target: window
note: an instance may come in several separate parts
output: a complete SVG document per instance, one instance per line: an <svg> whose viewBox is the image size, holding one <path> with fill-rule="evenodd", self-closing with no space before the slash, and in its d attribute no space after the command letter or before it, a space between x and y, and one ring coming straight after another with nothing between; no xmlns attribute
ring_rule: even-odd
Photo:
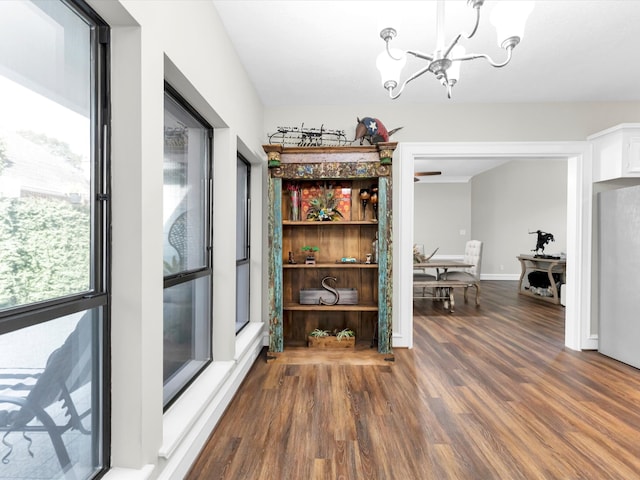
<svg viewBox="0 0 640 480"><path fill-rule="evenodd" d="M88 479L104 471L109 457L109 444L104 420L109 414L106 327L108 323L108 199L109 191L106 160L107 130L107 71L108 27L87 6L77 1L0 1L0 183L0 439L1 477L6 478L60 478L73 472L74 478Z"/></svg>
<svg viewBox="0 0 640 480"><path fill-rule="evenodd" d="M164 406L168 406L211 359L212 268L211 263L211 159L212 129L167 83L165 87L163 216L164 228L164 307L163 311L164 331Z"/></svg>
<svg viewBox="0 0 640 480"><path fill-rule="evenodd" d="M237 244L236 253L236 334L249 322L250 290L250 245L249 238L250 218L249 214L250 210L250 166L242 156L238 155L237 164L237 203L236 207L237 215L237 231L236 240Z"/></svg>

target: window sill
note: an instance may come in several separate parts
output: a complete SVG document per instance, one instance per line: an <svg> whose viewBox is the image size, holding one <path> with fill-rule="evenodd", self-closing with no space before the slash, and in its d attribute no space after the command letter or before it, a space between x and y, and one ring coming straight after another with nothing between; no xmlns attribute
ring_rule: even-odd
<svg viewBox="0 0 640 480"><path fill-rule="evenodd" d="M154 470L154 465L145 465L144 467L138 470L134 469L120 468L112 468L101 478L104 480L147 480L151 478Z"/></svg>
<svg viewBox="0 0 640 480"><path fill-rule="evenodd" d="M206 440L231 400L244 377L262 349L264 324L255 322L246 326L236 338L236 356L234 361L215 361L201 373L198 378L164 414L163 423L163 441L158 453L160 458L170 459L179 447L185 447L185 456L192 445L199 450L198 437L202 436Z"/></svg>

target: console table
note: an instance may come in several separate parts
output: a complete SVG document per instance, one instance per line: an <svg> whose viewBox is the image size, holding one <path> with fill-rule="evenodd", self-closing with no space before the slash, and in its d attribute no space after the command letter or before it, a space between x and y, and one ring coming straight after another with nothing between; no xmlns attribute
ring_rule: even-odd
<svg viewBox="0 0 640 480"><path fill-rule="evenodd" d="M555 273L561 274L562 280L565 281L566 265L566 260L558 258L552 258L536 257L532 255L520 255L517 257L520 262L522 271L519 281L519 294L526 295L556 304L560 304L560 300L558 288L553 275ZM523 281L527 271L537 271L546 272L550 281L552 296L548 297L538 295L530 291L523 288Z"/></svg>

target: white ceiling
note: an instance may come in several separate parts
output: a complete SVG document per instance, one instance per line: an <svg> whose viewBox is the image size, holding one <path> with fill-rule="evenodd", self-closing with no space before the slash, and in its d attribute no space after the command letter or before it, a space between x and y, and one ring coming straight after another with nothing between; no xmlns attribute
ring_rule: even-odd
<svg viewBox="0 0 640 480"><path fill-rule="evenodd" d="M391 102L381 85L374 61L385 45L378 35L382 21L396 25L398 35L391 46L431 53L435 46L436 1L415 1L213 0L240 59L254 84L265 106L368 104ZM453 89L453 99L447 99L445 90L431 74L426 74L411 83L396 103L468 103L640 101L640 0L538 0L527 23L523 41L515 48L512 63L501 69L494 69L481 59L463 63L460 81ZM465 43L468 53L487 53L497 61L502 61L505 52L497 46L494 29L487 19L496 1L487 0L482 8L481 24L476 36ZM446 42L460 31L469 31L474 21L473 11L464 0L447 0L446 5ZM402 79L422 66L419 60L408 60Z"/></svg>
<svg viewBox="0 0 640 480"><path fill-rule="evenodd" d="M465 157L463 158L448 158L444 160L433 158L415 158L414 163L414 172L435 172L439 171L443 174L424 177L416 177L420 183L463 183L467 182L474 176L508 162L508 159L498 159L476 158Z"/></svg>

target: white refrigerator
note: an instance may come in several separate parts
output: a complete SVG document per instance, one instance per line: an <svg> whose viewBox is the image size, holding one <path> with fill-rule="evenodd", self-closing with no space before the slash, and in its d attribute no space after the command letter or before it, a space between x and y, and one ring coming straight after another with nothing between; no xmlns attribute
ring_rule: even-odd
<svg viewBox="0 0 640 480"><path fill-rule="evenodd" d="M640 185L598 193L598 198L599 270L599 351L603 354L640 369Z"/></svg>

